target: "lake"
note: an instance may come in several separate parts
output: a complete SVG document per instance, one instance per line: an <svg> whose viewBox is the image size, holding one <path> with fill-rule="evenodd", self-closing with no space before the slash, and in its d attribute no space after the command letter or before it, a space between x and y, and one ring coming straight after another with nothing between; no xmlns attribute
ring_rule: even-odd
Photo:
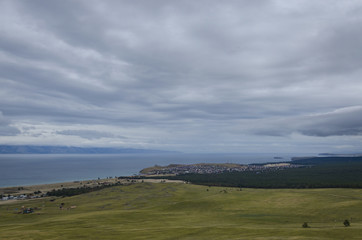
<svg viewBox="0 0 362 240"><path fill-rule="evenodd" d="M291 157L300 155L301 154L285 155L263 154L186 154L182 153L162 154L156 154L0 154L0 187L40 184L81 180L85 180L109 177L122 176L130 176L139 173L140 169L156 165L166 165L174 163L183 164L206 163L237 163L242 164L272 162L283 161L289 161ZM283 157L283 159L274 159L274 156Z"/></svg>

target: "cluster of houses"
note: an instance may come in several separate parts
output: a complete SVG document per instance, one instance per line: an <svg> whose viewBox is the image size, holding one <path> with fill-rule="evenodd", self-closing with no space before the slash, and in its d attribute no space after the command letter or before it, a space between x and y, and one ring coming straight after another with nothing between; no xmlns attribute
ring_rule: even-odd
<svg viewBox="0 0 362 240"><path fill-rule="evenodd" d="M171 165L164 167L155 168L143 174L148 175L160 175L177 174L175 175L182 174L192 173L203 174L210 174L228 172L236 172L251 171L260 172L274 170L280 170L288 168L294 168L302 166L298 165L287 163L277 163L273 164L265 164L245 165L231 164L233 165L227 164L203 164L181 165Z"/></svg>
<svg viewBox="0 0 362 240"><path fill-rule="evenodd" d="M23 194L16 196L12 195L2 196L1 199L2 201L13 200L19 200L30 199L39 198L42 196L36 195L32 195Z"/></svg>

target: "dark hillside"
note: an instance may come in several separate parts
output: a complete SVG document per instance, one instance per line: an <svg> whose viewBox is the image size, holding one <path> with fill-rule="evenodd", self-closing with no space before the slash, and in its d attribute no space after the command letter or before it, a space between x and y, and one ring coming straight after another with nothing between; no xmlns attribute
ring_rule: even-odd
<svg viewBox="0 0 362 240"><path fill-rule="evenodd" d="M218 174L185 174L167 178L172 179L176 179L188 181L195 184L218 186L247 187L254 188L362 188L362 157L330 157L326 158L315 158L293 161L294 164L301 164L306 166L302 168L295 168L272 171L263 171L257 172L253 171L220 173Z"/></svg>
<svg viewBox="0 0 362 240"><path fill-rule="evenodd" d="M362 162L362 156L357 156L359 157L318 157L306 158L294 160L292 162L293 164L308 165L312 165L331 164L348 164Z"/></svg>

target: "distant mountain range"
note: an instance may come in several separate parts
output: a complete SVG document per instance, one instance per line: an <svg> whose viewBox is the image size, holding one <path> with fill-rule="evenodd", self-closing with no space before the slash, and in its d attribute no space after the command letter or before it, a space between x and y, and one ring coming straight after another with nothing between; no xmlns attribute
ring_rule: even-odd
<svg viewBox="0 0 362 240"><path fill-rule="evenodd" d="M57 146L43 146L21 145L0 145L0 154L116 154L129 153L127 154L134 153L175 153L177 152L157 150L145 149L123 148L113 148L91 147L79 147Z"/></svg>

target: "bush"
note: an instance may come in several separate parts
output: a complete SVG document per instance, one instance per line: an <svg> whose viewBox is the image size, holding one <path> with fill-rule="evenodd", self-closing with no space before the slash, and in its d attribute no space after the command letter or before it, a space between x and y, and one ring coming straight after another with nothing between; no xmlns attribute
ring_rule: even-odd
<svg viewBox="0 0 362 240"><path fill-rule="evenodd" d="M304 228L309 228L309 226L307 222L304 222L302 226Z"/></svg>
<svg viewBox="0 0 362 240"><path fill-rule="evenodd" d="M343 223L345 227L349 227L350 225L350 224L349 220L346 219Z"/></svg>

